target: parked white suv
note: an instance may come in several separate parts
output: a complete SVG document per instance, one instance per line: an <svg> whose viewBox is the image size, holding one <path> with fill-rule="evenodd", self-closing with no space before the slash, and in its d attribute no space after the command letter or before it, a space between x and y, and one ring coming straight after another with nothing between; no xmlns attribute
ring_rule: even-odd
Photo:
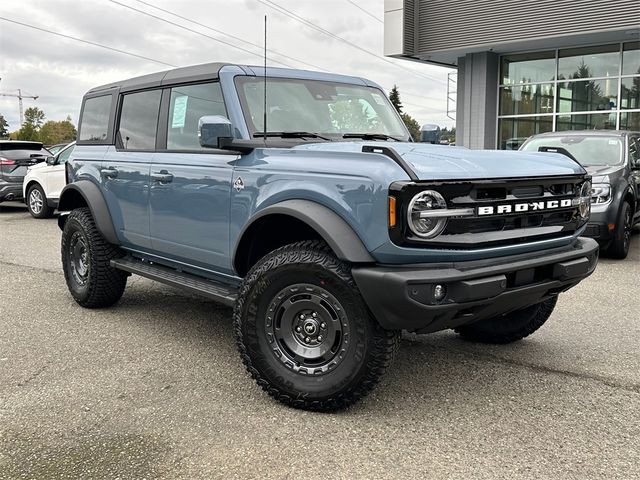
<svg viewBox="0 0 640 480"><path fill-rule="evenodd" d="M23 183L23 194L30 213L34 218L46 218L51 217L55 208L57 209L60 193L66 184L65 175L65 163L69 158L75 146L75 142L72 142L59 151L54 157L48 157L46 162L39 163L29 168Z"/></svg>

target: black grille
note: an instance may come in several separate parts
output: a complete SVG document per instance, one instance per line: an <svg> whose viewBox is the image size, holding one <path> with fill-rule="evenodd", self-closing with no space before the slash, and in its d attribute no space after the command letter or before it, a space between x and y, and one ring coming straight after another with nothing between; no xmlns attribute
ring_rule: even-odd
<svg viewBox="0 0 640 480"><path fill-rule="evenodd" d="M496 180L486 180L451 182L400 183L392 185L389 193L396 197L397 210L402 217L399 227L390 230L390 237L395 244L406 246L423 246L459 249L464 248L472 249L563 237L573 235L585 221L579 217L576 205L553 208L548 208L549 202L578 198L581 187L586 178L582 176L569 177L546 177L534 179ZM412 197L422 190L436 190L446 199L448 209L470 209L474 214L449 219L443 233L431 240L425 240L413 234L407 224L407 207ZM480 215L478 207L509 208L515 209L516 205L529 210L518 212ZM545 206L539 210L540 201Z"/></svg>

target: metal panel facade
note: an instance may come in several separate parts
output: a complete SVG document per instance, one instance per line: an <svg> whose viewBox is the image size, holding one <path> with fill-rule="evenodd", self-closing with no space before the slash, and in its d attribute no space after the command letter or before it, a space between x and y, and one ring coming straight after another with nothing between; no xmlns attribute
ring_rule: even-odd
<svg viewBox="0 0 640 480"><path fill-rule="evenodd" d="M489 48L495 45L507 44L520 41L624 29L638 29L640 22L640 3L636 0L505 0L498 1L458 0L405 0L405 10L412 10L419 40L413 49L415 55L423 55L444 50L474 48L485 45ZM415 16L413 2L418 2L419 15Z"/></svg>

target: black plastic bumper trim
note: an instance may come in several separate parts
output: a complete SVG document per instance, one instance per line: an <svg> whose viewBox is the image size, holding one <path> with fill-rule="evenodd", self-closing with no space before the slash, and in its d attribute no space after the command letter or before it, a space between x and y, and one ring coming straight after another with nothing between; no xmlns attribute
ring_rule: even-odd
<svg viewBox="0 0 640 480"><path fill-rule="evenodd" d="M431 265L426 264L402 266L355 266L352 270L355 280L369 308L382 326L388 329L404 329L426 333L442 330L503 314L534 304L570 288L592 273L596 266L598 257L598 243L591 239L579 238L571 246L558 251L527 254L494 259L490 262L479 261ZM433 292L436 284L445 285L446 297L439 302L434 299Z"/></svg>

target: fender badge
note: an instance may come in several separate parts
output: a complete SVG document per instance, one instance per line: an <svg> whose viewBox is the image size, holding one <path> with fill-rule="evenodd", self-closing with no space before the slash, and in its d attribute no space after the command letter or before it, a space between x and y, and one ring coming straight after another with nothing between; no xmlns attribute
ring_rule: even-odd
<svg viewBox="0 0 640 480"><path fill-rule="evenodd" d="M243 188L244 190L244 183L241 177L239 177L234 181L233 185L234 189L238 192L240 192Z"/></svg>

